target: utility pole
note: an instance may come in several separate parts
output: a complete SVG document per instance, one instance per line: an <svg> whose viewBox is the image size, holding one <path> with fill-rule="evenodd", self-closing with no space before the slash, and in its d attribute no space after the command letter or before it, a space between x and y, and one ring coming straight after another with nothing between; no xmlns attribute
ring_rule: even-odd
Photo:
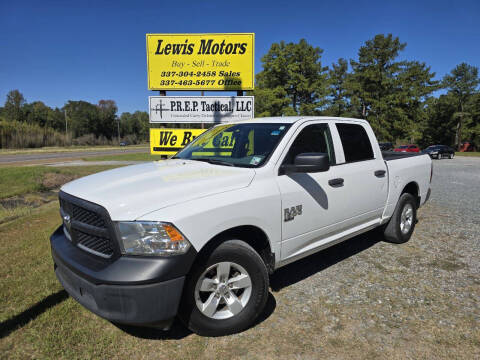
<svg viewBox="0 0 480 360"><path fill-rule="evenodd" d="M65 145L66 147L68 133L68 129L67 116L67 111L65 107L64 111L65 121Z"/></svg>
<svg viewBox="0 0 480 360"><path fill-rule="evenodd" d="M204 124L202 121L201 125L201 129L204 129ZM202 98L204 96L204 92L202 89L201 94Z"/></svg>
<svg viewBox="0 0 480 360"><path fill-rule="evenodd" d="M117 133L118 141L118 145L120 145L120 129L119 125L120 119L121 118L117 117Z"/></svg>

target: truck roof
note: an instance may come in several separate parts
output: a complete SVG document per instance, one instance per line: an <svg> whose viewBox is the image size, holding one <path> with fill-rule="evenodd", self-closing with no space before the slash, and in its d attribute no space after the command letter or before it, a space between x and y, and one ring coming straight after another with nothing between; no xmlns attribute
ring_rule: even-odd
<svg viewBox="0 0 480 360"><path fill-rule="evenodd" d="M248 120L244 120L235 123L244 123L248 122L263 123L279 123L292 124L302 120L316 120L333 121L337 121L341 120L341 121L364 122L368 121L361 119L338 117L322 116L288 116L284 117L271 117L255 118Z"/></svg>

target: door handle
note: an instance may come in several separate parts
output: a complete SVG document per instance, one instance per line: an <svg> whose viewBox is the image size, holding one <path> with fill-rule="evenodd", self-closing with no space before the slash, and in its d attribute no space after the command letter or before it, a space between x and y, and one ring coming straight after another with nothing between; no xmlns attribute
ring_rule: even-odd
<svg viewBox="0 0 480 360"><path fill-rule="evenodd" d="M342 178L336 178L328 181L329 185L333 187L339 187L343 186L344 182L344 179Z"/></svg>
<svg viewBox="0 0 480 360"><path fill-rule="evenodd" d="M386 173L386 171L384 170L378 170L374 172L374 175L377 177L384 177Z"/></svg>

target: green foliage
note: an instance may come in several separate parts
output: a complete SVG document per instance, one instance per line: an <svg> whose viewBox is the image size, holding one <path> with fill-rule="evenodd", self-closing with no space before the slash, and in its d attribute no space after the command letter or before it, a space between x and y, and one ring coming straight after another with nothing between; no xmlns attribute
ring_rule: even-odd
<svg viewBox="0 0 480 360"><path fill-rule="evenodd" d="M49 107L39 100L28 104L21 93L17 90L13 90L8 93L4 108L0 108L0 148L38 147L45 146L82 145L96 145L113 143L118 141L117 137L119 127L121 138L131 144L142 142L148 140L148 113L138 111L133 114L127 113L118 118L117 113L118 109L114 100L100 100L97 105L84 101L68 101L62 109Z"/></svg>
<svg viewBox="0 0 480 360"><path fill-rule="evenodd" d="M360 49L358 55L358 61L352 60L351 64L353 71L350 83L352 98L352 104L358 108L356 112L369 121L377 135L383 139L391 141L398 138L409 138L413 142L421 137L421 129L419 125L425 119L423 105L427 97L434 91L438 89L438 82L433 80L435 74L423 63L416 61L395 61L401 51L406 47L406 43L401 43L398 37L394 38L391 34L386 35L380 34L367 41Z"/></svg>
<svg viewBox="0 0 480 360"><path fill-rule="evenodd" d="M295 115L295 112L291 106L290 108L290 101L285 90L280 85L272 89L266 88L258 88L254 90L251 94L255 96L255 116L259 117L280 116Z"/></svg>
<svg viewBox="0 0 480 360"><path fill-rule="evenodd" d="M22 121L24 118L23 107L25 103L25 99L19 90L12 90L8 92L6 101L4 107L3 112L5 116L9 119L16 121Z"/></svg>
<svg viewBox="0 0 480 360"><path fill-rule="evenodd" d="M53 109L47 106L41 101L36 101L31 103L26 103L23 107L24 121L30 124L37 124L41 126L46 126L58 131L65 131L65 125L64 114L61 110L57 108Z"/></svg>
<svg viewBox="0 0 480 360"><path fill-rule="evenodd" d="M468 124L466 124L466 139L470 142L474 144L480 144L480 93L478 92L471 96L472 97L469 103L470 112L471 116L471 122Z"/></svg>
<svg viewBox="0 0 480 360"><path fill-rule="evenodd" d="M112 100L101 100L98 105L96 105L83 101L68 101L64 108L66 112L68 126L70 131L73 133L73 137L77 137L91 133L97 136L103 136L111 140L116 134L116 125L115 121L117 108L115 104Z"/></svg>
<svg viewBox="0 0 480 360"><path fill-rule="evenodd" d="M473 94L478 92L477 88L480 83L480 80L478 76L478 68L465 63L461 63L454 68L451 73L445 76L443 80L444 86L457 98L459 102L466 103Z"/></svg>
<svg viewBox="0 0 480 360"><path fill-rule="evenodd" d="M274 43L267 54L262 59L263 69L257 76L257 88L253 93L255 97L256 116L309 115L319 114L323 115L366 118L380 139L392 141L401 138L413 142L421 140L427 125L426 103L432 93L439 88L439 82L434 80L435 75L425 63L414 61L399 61L398 57L407 45L394 36L379 34L360 47L357 60L340 59L326 72L320 61L323 50L310 45L303 39L298 43ZM349 73L349 62L352 68Z"/></svg>
<svg viewBox="0 0 480 360"><path fill-rule="evenodd" d="M478 136L477 125L478 127L478 118L476 115L477 104L478 100L474 95L478 94L478 86L480 82L478 75L478 68L465 63L461 63L454 68L451 73L445 76L443 80L443 85L455 99L458 113L455 114L456 124L455 144L460 147L464 138L463 133L464 127L467 127L466 131L469 136L474 138Z"/></svg>
<svg viewBox="0 0 480 360"><path fill-rule="evenodd" d="M351 112L353 111L351 104L349 100L350 96L350 90L349 83L351 76L348 72L348 62L346 59L340 58L337 63L333 63L331 68L328 73L328 81L329 89L328 87L329 104L324 113L326 115L340 117L352 116Z"/></svg>
<svg viewBox="0 0 480 360"><path fill-rule="evenodd" d="M122 113L120 120L120 133L131 137L135 136L136 139L145 141L149 136L149 117L147 112L137 111L132 114L128 112ZM132 140L128 143L135 143L137 142Z"/></svg>
<svg viewBox="0 0 480 360"><path fill-rule="evenodd" d="M422 146L426 146L434 144L453 144L455 136L455 124L454 115L456 112L456 102L454 98L450 93L445 95L441 95L439 98L431 98L426 101L426 120L424 123L425 129L420 144Z"/></svg>
<svg viewBox="0 0 480 360"><path fill-rule="evenodd" d="M267 54L262 57L263 69L256 77L258 90L254 95L259 96L258 103L260 113L279 114L284 115L291 114L312 115L318 113L320 108L325 105L327 89L326 70L322 65L320 60L323 50L308 44L306 40L302 39L297 43L287 43L283 41L273 44ZM282 97L289 99L291 110L281 101ZM270 91L261 91L269 88Z"/></svg>

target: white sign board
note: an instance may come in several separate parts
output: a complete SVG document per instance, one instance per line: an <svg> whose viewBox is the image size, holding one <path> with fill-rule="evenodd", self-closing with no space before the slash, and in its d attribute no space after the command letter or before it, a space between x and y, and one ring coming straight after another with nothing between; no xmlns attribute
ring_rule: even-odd
<svg viewBox="0 0 480 360"><path fill-rule="evenodd" d="M227 123L242 120L246 120L254 117L254 96L217 96L213 97L199 96L149 96L149 115L150 123Z"/></svg>

